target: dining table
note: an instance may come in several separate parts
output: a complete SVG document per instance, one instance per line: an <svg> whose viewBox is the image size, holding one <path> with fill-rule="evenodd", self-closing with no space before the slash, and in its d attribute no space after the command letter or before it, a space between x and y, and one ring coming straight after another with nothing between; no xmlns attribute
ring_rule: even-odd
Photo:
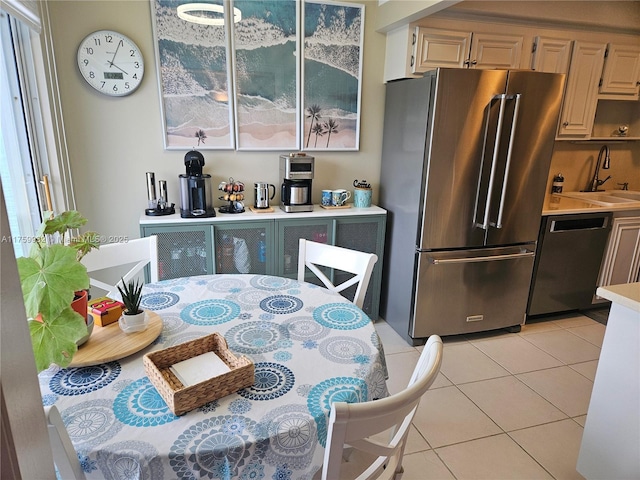
<svg viewBox="0 0 640 480"><path fill-rule="evenodd" d="M340 294L317 285L289 278L255 274L216 274L170 279L144 285L141 307L161 319L162 327L156 339L139 351L108 362L65 368L53 366L39 374L43 405L57 405L87 479L311 479L322 467L331 404L336 401L365 402L388 396L386 367L383 348L370 317ZM204 404L180 416L175 415L147 376L143 364L144 354L201 338L216 332L223 335L231 352L237 356L246 356L255 364L254 384ZM92 337L80 350L91 344Z"/></svg>

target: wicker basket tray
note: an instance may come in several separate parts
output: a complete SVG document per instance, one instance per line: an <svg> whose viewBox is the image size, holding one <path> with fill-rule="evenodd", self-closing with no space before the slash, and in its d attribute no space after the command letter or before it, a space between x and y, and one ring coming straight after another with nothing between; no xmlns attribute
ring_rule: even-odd
<svg viewBox="0 0 640 480"><path fill-rule="evenodd" d="M145 373L175 415L181 415L207 403L253 385L254 381L254 363L245 356L238 358L229 350L225 339L220 333L214 333L195 340L185 342L181 344L145 354L143 358ZM203 354L207 352L213 352L221 358L229 367L231 371L212 378L191 386L185 387L170 370L170 366L176 363Z"/></svg>

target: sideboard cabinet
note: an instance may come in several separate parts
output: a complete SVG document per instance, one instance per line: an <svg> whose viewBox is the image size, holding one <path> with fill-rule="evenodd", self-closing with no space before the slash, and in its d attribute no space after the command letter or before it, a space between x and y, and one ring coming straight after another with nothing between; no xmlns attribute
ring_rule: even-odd
<svg viewBox="0 0 640 480"><path fill-rule="evenodd" d="M158 249L159 275L160 280L195 275L221 273L256 273L297 278L298 244L300 238L377 254L378 258L368 287L363 309L374 321L378 319L386 222L386 211L376 206L368 208L323 209L316 205L313 212L285 213L279 210L267 213L219 214L215 217L203 219L182 219L177 214L164 217L154 217L140 216L140 237L158 235ZM341 282L339 275L346 273L329 271L328 276L337 282ZM355 288L344 291L345 297L352 298ZM321 283L310 273L306 279L310 282Z"/></svg>

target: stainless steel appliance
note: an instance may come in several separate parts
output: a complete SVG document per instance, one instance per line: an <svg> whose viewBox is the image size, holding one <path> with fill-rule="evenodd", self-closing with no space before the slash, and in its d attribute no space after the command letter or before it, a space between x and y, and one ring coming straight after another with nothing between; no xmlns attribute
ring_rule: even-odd
<svg viewBox="0 0 640 480"><path fill-rule="evenodd" d="M409 342L420 343L431 334L448 335L510 327L517 331L524 320L543 202L563 89L564 75L526 71L446 69L427 72L423 78L402 80L387 83L380 191L380 205L388 211L388 237L381 304L382 317Z"/></svg>
<svg viewBox="0 0 640 480"><path fill-rule="evenodd" d="M205 163L203 155L194 149L185 154L184 161L186 168L186 174L180 174L179 179L181 203L180 212L182 218L191 218L214 217L215 213L210 175L202 173L202 168Z"/></svg>
<svg viewBox="0 0 640 480"><path fill-rule="evenodd" d="M599 271L611 226L612 212L549 216L543 218L540 233L527 311L528 315L539 315L579 309L587 309L592 307L592 300L596 290Z"/></svg>
<svg viewBox="0 0 640 480"><path fill-rule="evenodd" d="M269 201L275 197L276 190L275 185L264 182L255 182L254 185L255 200L254 201L254 207L258 209L265 209L269 208ZM269 196L269 192L271 189L271 196Z"/></svg>
<svg viewBox="0 0 640 480"><path fill-rule="evenodd" d="M280 208L286 212L302 212L313 211L312 196L312 182L314 174L314 157L301 153L291 153L290 155L280 155L280 175L283 179L281 190L281 197Z"/></svg>

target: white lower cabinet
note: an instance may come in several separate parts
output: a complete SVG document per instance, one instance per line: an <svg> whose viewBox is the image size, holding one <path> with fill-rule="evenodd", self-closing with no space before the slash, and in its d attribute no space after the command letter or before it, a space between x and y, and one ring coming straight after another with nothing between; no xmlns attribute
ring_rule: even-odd
<svg viewBox="0 0 640 480"><path fill-rule="evenodd" d="M637 282L640 280L640 216L629 216L627 217L619 217L614 219L607 247L601 268L598 286L604 286Z"/></svg>

